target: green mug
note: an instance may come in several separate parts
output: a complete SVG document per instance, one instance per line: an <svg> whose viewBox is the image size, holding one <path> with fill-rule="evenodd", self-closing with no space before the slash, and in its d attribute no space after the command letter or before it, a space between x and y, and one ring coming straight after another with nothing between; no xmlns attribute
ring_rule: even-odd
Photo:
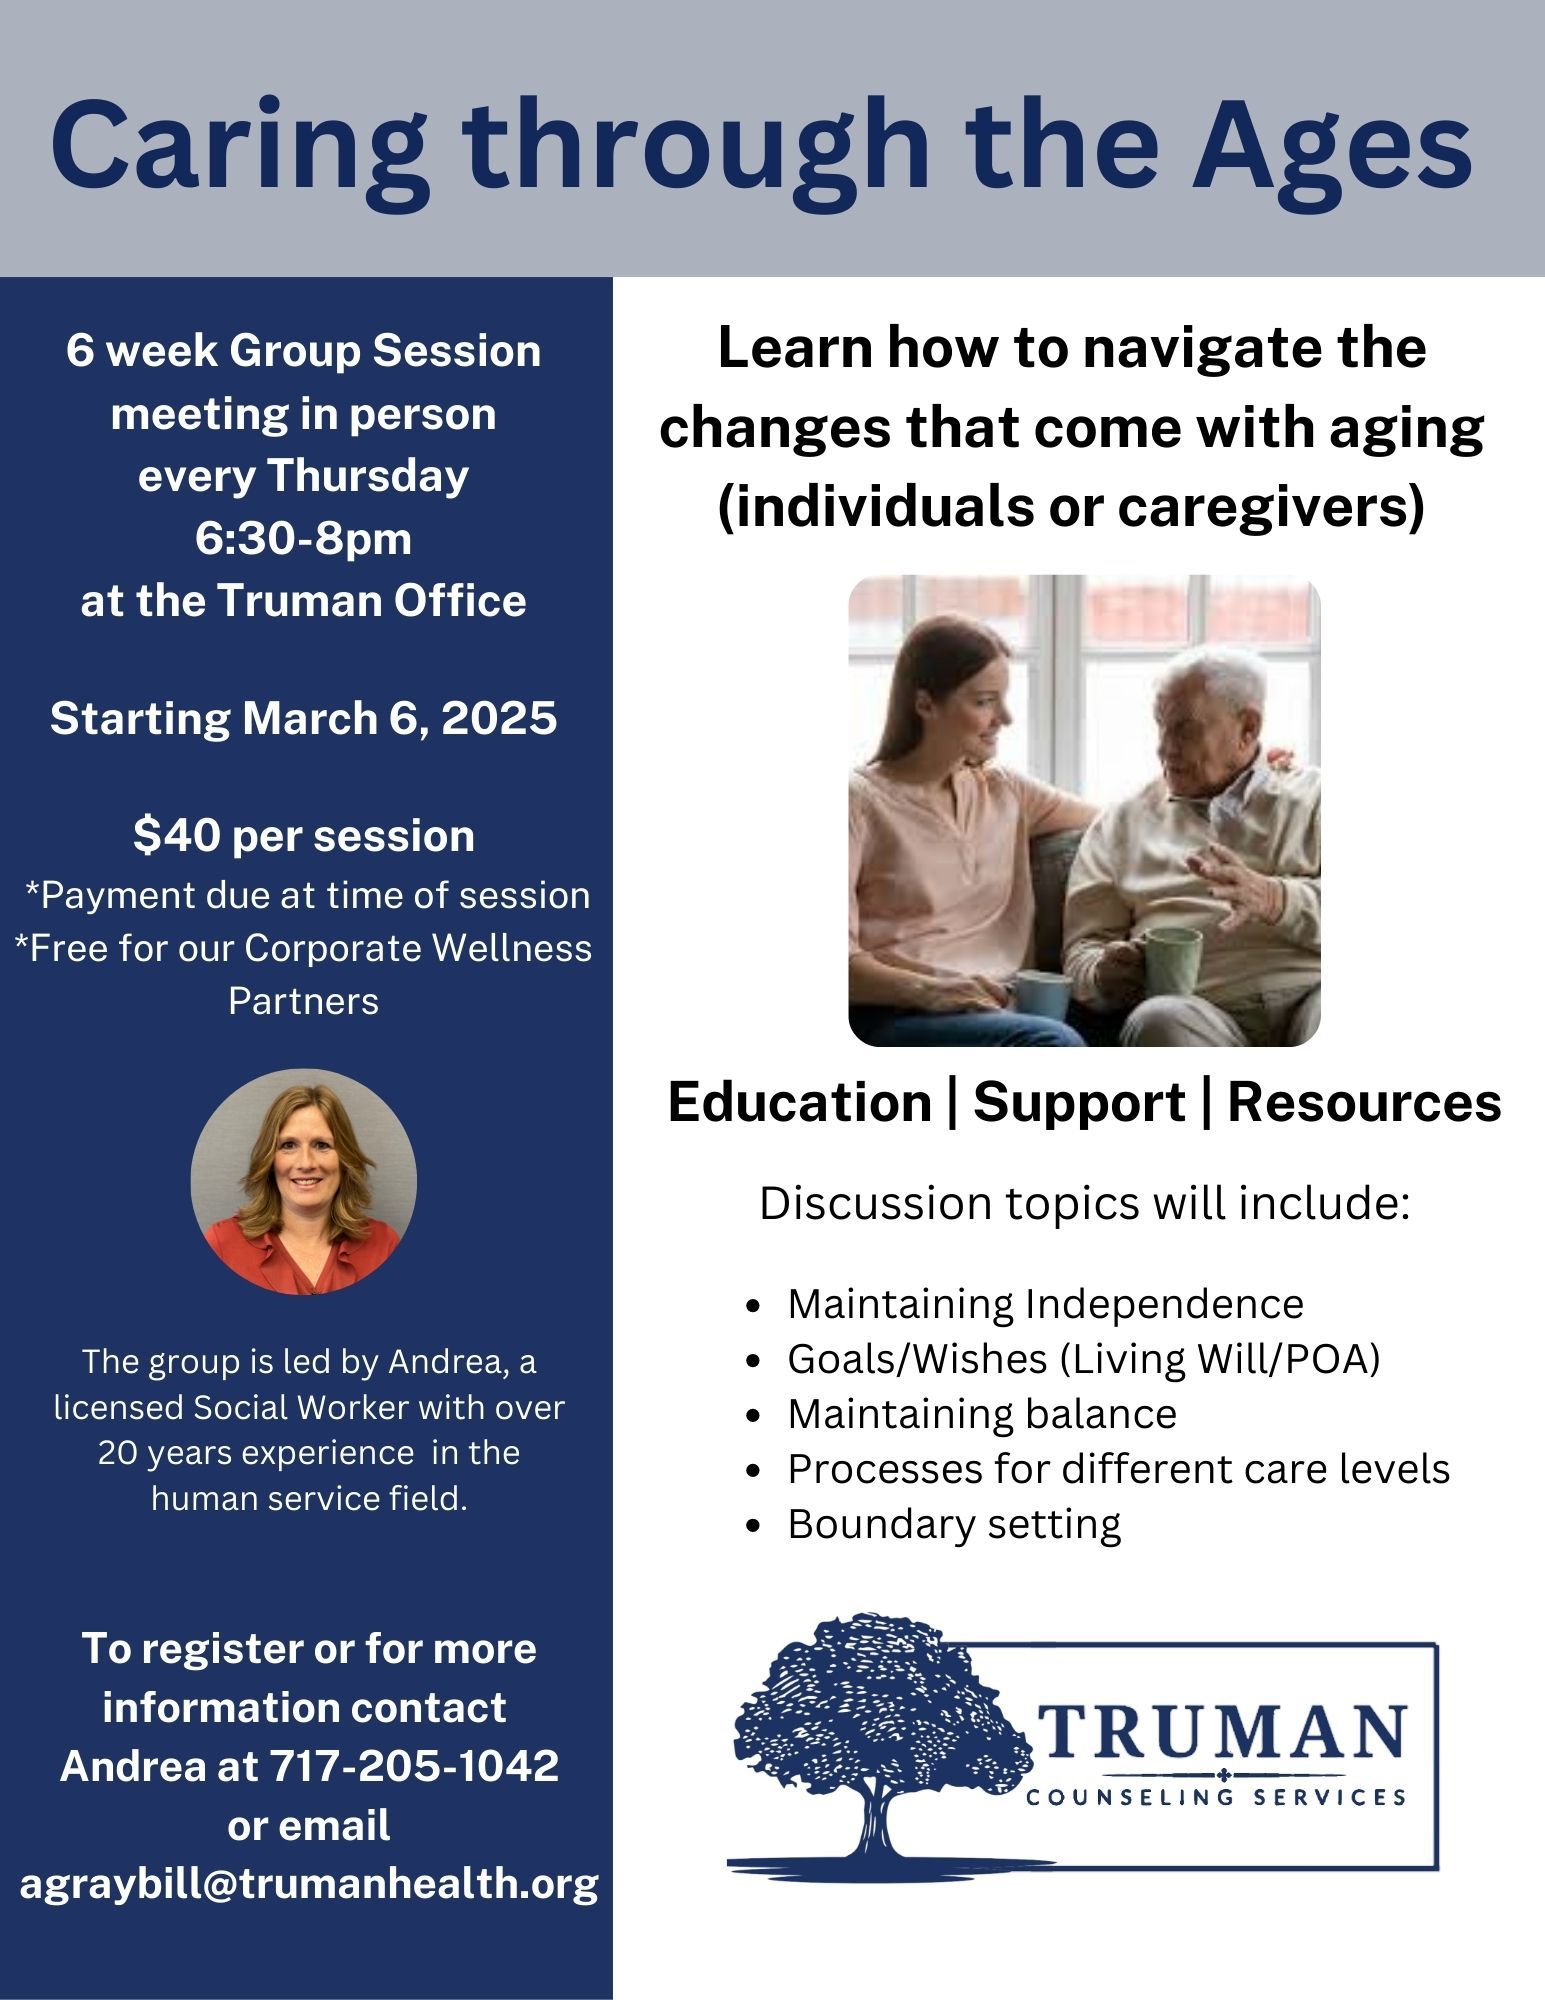
<svg viewBox="0 0 1545 2000"><path fill-rule="evenodd" d="M1200 972L1204 936L1200 930L1182 926L1156 926L1143 933L1146 987L1148 997L1193 994Z"/></svg>

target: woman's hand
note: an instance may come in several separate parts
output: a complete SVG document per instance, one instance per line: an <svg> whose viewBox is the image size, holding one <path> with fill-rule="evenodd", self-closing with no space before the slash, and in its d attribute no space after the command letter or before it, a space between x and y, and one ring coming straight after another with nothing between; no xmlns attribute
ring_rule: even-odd
<svg viewBox="0 0 1545 2000"><path fill-rule="evenodd" d="M938 1014L997 1011L1007 1007L1012 991L1006 984L976 975L939 972L920 977L918 994L913 1003L918 1011Z"/></svg>
<svg viewBox="0 0 1545 2000"><path fill-rule="evenodd" d="M937 967L895 951L877 954L851 954L849 961L849 1003L855 1006L884 1006L904 1012L946 1013L996 1011L1008 1005L1012 988L1000 981Z"/></svg>

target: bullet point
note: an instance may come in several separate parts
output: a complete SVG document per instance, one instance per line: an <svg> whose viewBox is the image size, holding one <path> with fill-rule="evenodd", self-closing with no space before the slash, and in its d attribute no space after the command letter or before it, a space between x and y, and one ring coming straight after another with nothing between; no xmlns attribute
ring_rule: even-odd
<svg viewBox="0 0 1545 2000"><path fill-rule="evenodd" d="M754 1297L746 1301L746 1311L754 1313L760 1309L760 1301Z"/></svg>
<svg viewBox="0 0 1545 2000"><path fill-rule="evenodd" d="M754 1518L746 1520L746 1527L748 1532L754 1533L759 1531L760 1527L760 1521Z"/></svg>
<svg viewBox="0 0 1545 2000"><path fill-rule="evenodd" d="M753 1463L746 1466L746 1473L748 1477L757 1477L760 1473L760 1468L758 1464Z"/></svg>
<svg viewBox="0 0 1545 2000"><path fill-rule="evenodd" d="M747 1422L756 1422L760 1420L760 1413L758 1409L753 1408L747 1410L745 1414Z"/></svg>
<svg viewBox="0 0 1545 2000"><path fill-rule="evenodd" d="M746 1365L753 1368L758 1366L760 1359L759 1355L753 1353L746 1356Z"/></svg>

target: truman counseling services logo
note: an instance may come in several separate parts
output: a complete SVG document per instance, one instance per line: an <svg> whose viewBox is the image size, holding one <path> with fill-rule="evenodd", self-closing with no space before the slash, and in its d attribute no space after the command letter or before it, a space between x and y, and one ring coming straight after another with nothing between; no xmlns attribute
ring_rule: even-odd
<svg viewBox="0 0 1545 2000"><path fill-rule="evenodd" d="M737 1870L802 1881L936 1881L1010 1870L1429 1870L1438 1867L1437 1647L1419 1642L946 1642L941 1632L912 1619L864 1614L818 1626L814 1642L785 1646L737 1720L735 1754L755 1771L814 1796L853 1792L855 1844L850 1853L732 1860ZM978 1677L984 1663L998 1687Z"/></svg>

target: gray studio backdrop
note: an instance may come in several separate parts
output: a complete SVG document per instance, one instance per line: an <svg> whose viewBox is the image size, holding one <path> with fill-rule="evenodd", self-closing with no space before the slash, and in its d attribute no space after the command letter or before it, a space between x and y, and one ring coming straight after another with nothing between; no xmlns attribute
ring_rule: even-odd
<svg viewBox="0 0 1545 2000"><path fill-rule="evenodd" d="M206 1123L194 1151L191 1176L192 1203L200 1232L238 1210L245 1198L242 1189L252 1146L267 1108L282 1091L294 1085L318 1083L332 1087L347 1110L364 1153L376 1163L371 1173L372 1213L402 1235L406 1231L416 1200L417 1178L413 1148L401 1123L383 1099L350 1076L319 1069L290 1069L265 1074L238 1089L222 1103Z"/></svg>

